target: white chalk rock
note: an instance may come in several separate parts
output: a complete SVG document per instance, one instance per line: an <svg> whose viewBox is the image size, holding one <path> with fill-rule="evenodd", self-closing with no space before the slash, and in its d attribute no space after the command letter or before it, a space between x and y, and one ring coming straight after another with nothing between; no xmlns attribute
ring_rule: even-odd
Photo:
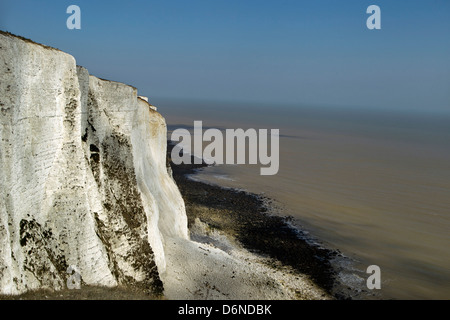
<svg viewBox="0 0 450 320"><path fill-rule="evenodd" d="M77 66L74 58L68 54L0 32L0 294L16 294L39 288L64 289L71 275L67 272L70 266L75 266L81 276L82 283L90 285L115 286L119 284L139 286L150 292L161 292L162 286L159 275L165 271L164 237L188 239L188 233L184 203L177 187L166 171L166 124L161 115L147 106L148 102L138 98L136 89L124 84L99 79L90 75L86 69Z"/></svg>

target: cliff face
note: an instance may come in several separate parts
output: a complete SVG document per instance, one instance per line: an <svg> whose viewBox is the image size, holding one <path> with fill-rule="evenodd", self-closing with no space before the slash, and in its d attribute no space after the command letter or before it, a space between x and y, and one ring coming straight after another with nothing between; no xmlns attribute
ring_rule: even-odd
<svg viewBox="0 0 450 320"><path fill-rule="evenodd" d="M0 294L14 294L37 288L65 288L69 276L68 269L71 265L77 268L83 284L111 286L122 284L140 286L152 292L160 292L163 287L159 276L165 272L165 238L188 239L187 222L183 201L177 187L166 171L166 126L163 117L143 99L138 98L137 89L123 84L99 79L90 75L86 69L77 66L74 57L60 51L29 42L0 32Z"/></svg>

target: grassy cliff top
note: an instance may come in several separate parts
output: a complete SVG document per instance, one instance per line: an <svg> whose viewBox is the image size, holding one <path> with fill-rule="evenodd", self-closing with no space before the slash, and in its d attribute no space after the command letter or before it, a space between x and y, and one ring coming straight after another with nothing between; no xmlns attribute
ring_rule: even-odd
<svg viewBox="0 0 450 320"><path fill-rule="evenodd" d="M17 38L28 43L34 44L50 50L54 50L62 52L61 50L56 48L52 47L39 43L33 41L27 38L20 36L16 35L6 31L0 30L0 34L11 37Z"/></svg>

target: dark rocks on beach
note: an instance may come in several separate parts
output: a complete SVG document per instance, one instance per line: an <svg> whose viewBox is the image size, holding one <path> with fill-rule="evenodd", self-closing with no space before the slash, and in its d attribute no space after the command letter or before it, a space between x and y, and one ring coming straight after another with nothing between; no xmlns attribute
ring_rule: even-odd
<svg viewBox="0 0 450 320"><path fill-rule="evenodd" d="M335 252L312 244L299 236L299 231L289 224L288 219L269 213L269 205L271 200L264 197L246 192L209 184L189 179L187 175L194 174L196 170L206 166L206 164L188 164L174 165L170 160L170 153L173 147L169 141L168 146L168 163L171 167L173 175L185 201L189 227L193 225L197 218L211 227L221 231L235 239L248 250L275 260L283 265L291 267L296 272L308 275L312 281L330 293L334 284L335 273L329 260L334 256Z"/></svg>

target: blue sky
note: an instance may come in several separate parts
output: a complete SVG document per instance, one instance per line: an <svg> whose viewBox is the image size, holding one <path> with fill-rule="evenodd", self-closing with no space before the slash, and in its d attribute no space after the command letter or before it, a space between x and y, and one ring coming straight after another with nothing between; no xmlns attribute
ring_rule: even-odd
<svg viewBox="0 0 450 320"><path fill-rule="evenodd" d="M5 30L60 49L74 55L78 64L85 66L93 75L130 84L138 88L141 94L150 96L155 102L166 98L225 101L260 102L278 104L407 110L450 111L450 0L370 0L347 0L343 1L323 0L306 1L294 0L196 0L130 1L39 0L2 0L0 4L0 29ZM381 7L382 30L371 30L366 29L366 9L372 3ZM68 30L66 9L71 3L81 7L81 30Z"/></svg>

